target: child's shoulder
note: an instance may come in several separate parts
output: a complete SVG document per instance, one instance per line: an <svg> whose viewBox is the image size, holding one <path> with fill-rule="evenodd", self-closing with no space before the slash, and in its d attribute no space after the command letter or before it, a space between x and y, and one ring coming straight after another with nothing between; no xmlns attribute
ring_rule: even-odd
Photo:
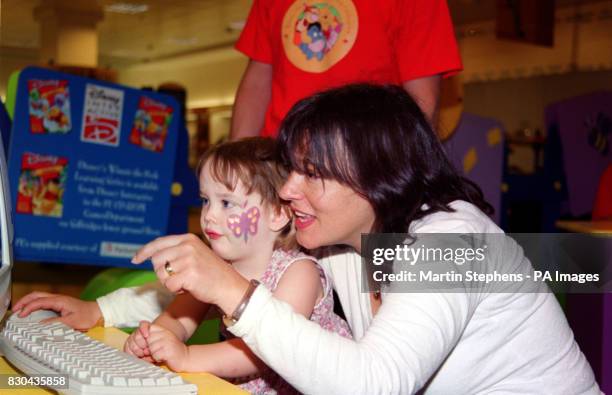
<svg viewBox="0 0 612 395"><path fill-rule="evenodd" d="M317 259L313 257L298 249L284 250L286 249L278 249L274 250L272 257L271 262L280 265L284 265L288 266L292 263L299 260L310 260L316 263Z"/></svg>
<svg viewBox="0 0 612 395"><path fill-rule="evenodd" d="M280 279L285 273L294 263L302 261L308 261L312 262L313 266L317 266L317 259L299 250L295 249L290 250L276 249L273 253L271 260L264 274L261 279L271 290L275 289Z"/></svg>

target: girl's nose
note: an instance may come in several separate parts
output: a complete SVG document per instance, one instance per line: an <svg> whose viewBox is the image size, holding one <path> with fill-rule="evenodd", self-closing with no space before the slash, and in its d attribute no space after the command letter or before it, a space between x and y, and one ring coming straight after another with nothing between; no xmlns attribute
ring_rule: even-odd
<svg viewBox="0 0 612 395"><path fill-rule="evenodd" d="M215 216L213 210L210 209L210 207L206 207L208 208L203 208L201 214L201 221L204 223L216 223Z"/></svg>
<svg viewBox="0 0 612 395"><path fill-rule="evenodd" d="M302 195L300 186L304 176L292 171L289 176L287 180L283 185L279 191L279 196L284 200L291 201L300 199Z"/></svg>

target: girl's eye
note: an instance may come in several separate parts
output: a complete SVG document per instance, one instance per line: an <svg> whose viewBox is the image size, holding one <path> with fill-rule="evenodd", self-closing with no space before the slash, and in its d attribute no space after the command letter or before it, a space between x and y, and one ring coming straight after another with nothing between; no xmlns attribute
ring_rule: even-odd
<svg viewBox="0 0 612 395"><path fill-rule="evenodd" d="M202 205L203 206L207 206L209 202L209 199L206 197L201 197Z"/></svg>
<svg viewBox="0 0 612 395"><path fill-rule="evenodd" d="M227 200L222 200L223 209L224 208L233 208L235 206L234 203L231 202Z"/></svg>

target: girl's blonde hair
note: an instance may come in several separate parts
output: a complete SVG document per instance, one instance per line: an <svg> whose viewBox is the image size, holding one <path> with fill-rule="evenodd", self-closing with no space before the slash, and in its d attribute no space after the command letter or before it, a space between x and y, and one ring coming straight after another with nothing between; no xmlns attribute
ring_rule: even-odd
<svg viewBox="0 0 612 395"><path fill-rule="evenodd" d="M292 216L291 211L278 195L278 191L286 180L288 175L287 171L279 162L277 158L277 143L273 138L253 137L216 145L207 150L200 158L196 170L198 179L205 164L209 163L211 175L214 180L221 183L230 190L235 190L239 181L243 184L249 194L256 192L261 196L263 204L277 212L284 211L290 219L286 226L280 231L275 244L275 248L291 249L297 247L292 225Z"/></svg>

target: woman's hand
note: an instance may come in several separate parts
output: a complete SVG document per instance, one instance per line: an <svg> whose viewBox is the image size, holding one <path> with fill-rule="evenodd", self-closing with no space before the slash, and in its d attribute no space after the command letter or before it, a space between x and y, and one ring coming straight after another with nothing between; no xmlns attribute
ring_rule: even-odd
<svg viewBox="0 0 612 395"><path fill-rule="evenodd" d="M70 296L41 292L33 292L23 297L13 305L13 310L17 313L19 317L25 317L34 311L42 309L57 311L61 316L44 320L43 322L61 322L77 330L84 331L88 330L96 325L102 317L102 313L96 301L84 301Z"/></svg>
<svg viewBox="0 0 612 395"><path fill-rule="evenodd" d="M155 271L162 284L172 292L179 292L186 291L202 302L216 304L228 315L234 311L248 288L248 282L228 264L220 258L194 234L182 234L162 237L158 238L142 247L132 259L132 263L139 264L148 259L151 260Z"/></svg>
<svg viewBox="0 0 612 395"><path fill-rule="evenodd" d="M189 356L188 347L170 331L158 325L152 324L149 329L149 335L147 339L147 343L150 354L154 361L166 364L171 369L178 372L185 371L189 365L188 356Z"/></svg>
<svg viewBox="0 0 612 395"><path fill-rule="evenodd" d="M139 327L129 336L124 345L124 351L127 353L150 362L154 362L154 359L152 358L150 350L148 346L148 339L150 332L151 323L147 321L141 321Z"/></svg>

